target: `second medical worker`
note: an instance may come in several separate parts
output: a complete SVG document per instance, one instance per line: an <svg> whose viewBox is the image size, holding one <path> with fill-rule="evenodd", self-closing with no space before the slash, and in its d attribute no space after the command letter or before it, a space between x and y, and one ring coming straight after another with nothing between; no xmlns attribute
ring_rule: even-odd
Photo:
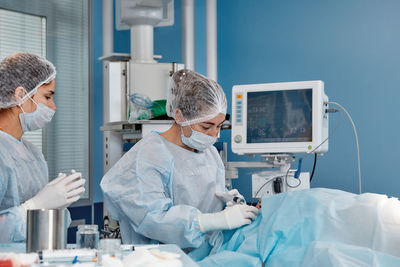
<svg viewBox="0 0 400 267"><path fill-rule="evenodd" d="M24 52L20 52L8 56L0 62L0 243L24 242L26 238L26 217L28 209L42 209L65 208L80 198L84 191L85 179L81 179L81 173L72 172L69 176L62 173L49 183L47 164L41 151L22 137L25 132L39 130L51 121L56 109L54 101L56 69L51 62L35 54Z"/></svg>
<svg viewBox="0 0 400 267"><path fill-rule="evenodd" d="M103 178L101 184L107 209L113 218L120 222L122 242L135 244L158 243L176 244L182 248L197 248L207 243L211 244L219 230L234 229L249 223L256 218L258 211L255 207L244 205L228 205L215 195L225 191L225 172L223 163L214 145L226 115L227 103L223 90L216 82L190 70L180 70L172 75L172 84L167 93L167 114L176 120L171 128L163 133L152 132L141 140L117 162Z"/></svg>

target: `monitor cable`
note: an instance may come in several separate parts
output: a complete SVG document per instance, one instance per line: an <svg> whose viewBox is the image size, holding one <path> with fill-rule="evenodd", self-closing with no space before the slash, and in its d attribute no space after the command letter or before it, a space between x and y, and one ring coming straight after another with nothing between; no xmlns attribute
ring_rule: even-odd
<svg viewBox="0 0 400 267"><path fill-rule="evenodd" d="M339 122L337 123L335 127L329 134L327 138L323 141L316 147L310 152L306 153L309 154L304 158L306 158L311 154L314 152L327 141L333 136L341 124L343 119L342 113L338 113L341 115L340 118ZM310 178L310 184L312 180L315 172L316 167L317 159L318 154L316 152L314 155L314 162L312 172ZM331 108L327 108L325 111L325 113L335 113L340 112L339 110ZM325 104L327 104L326 102Z"/></svg>
<svg viewBox="0 0 400 267"><path fill-rule="evenodd" d="M300 177L302 162L302 158L299 159L299 164L297 169L292 177L298 180L298 184L293 186L288 183L288 175L290 171L290 167L287 171L285 177L285 182L287 186L288 187L292 188L296 188L300 186L301 184L301 179L298 177Z"/></svg>
<svg viewBox="0 0 400 267"><path fill-rule="evenodd" d="M333 130L329 133L328 137L317 146L310 152L308 152L306 158L310 155L327 141L334 135L336 131L342 123L343 119L342 113L338 113L340 114L340 119ZM315 171L317 164L317 159L318 155L316 152L314 155L314 162L313 167L310 178L310 184L312 180L312 179L314 176ZM327 108L326 110L325 108L325 113L334 113L339 112L339 110L332 108Z"/></svg>
<svg viewBox="0 0 400 267"><path fill-rule="evenodd" d="M260 192L264 187L265 186L276 179L276 178L283 177L281 176L277 176L279 177L274 177L269 179L259 188L254 197L254 198L258 198L257 197Z"/></svg>
<svg viewBox="0 0 400 267"><path fill-rule="evenodd" d="M355 125L350 115L344 107L339 104L335 102L326 102L325 104L335 105L337 106L345 112L345 113L352 125L353 131L355 136L357 153L357 158L358 176L359 194L363 193L362 192L362 188L361 171L360 163L359 146L359 142L357 133Z"/></svg>
<svg viewBox="0 0 400 267"><path fill-rule="evenodd" d="M279 175L268 179L269 180L266 180L264 184L259 188L255 194L253 199L255 199L257 199L258 195L265 186L272 182L274 182L278 179L280 179L285 178L285 176ZM254 200L253 200L251 204L253 207L255 204ZM286 173L286 179L289 172L289 169L288 172ZM272 189L274 189L273 187Z"/></svg>
<svg viewBox="0 0 400 267"><path fill-rule="evenodd" d="M310 184L312 180L312 179L314 175L315 169L316 169L317 157L319 155L315 154L314 155L314 162L312 172L310 178Z"/></svg>
<svg viewBox="0 0 400 267"><path fill-rule="evenodd" d="M307 156L311 154L317 150L320 147L327 141L332 137L337 130L341 124L343 119L342 113L338 113L341 115L339 122L336 125L334 129L330 132L327 138L323 141L316 147L311 151L306 153L308 154ZM326 108L325 113L335 113L340 111L336 109L335 109L327 109ZM333 102L327 102L330 103L335 103Z"/></svg>

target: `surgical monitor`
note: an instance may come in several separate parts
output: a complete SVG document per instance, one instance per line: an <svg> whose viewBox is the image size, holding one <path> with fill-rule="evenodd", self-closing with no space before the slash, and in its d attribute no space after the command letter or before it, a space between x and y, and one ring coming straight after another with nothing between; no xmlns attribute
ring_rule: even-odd
<svg viewBox="0 0 400 267"><path fill-rule="evenodd" d="M328 136L328 115L326 111L328 98L324 92L324 83L320 81L303 81L299 82L269 83L245 85L234 85L232 91L232 152L239 154L263 154L286 153L316 153L321 154L328 151L328 141L324 142Z"/></svg>

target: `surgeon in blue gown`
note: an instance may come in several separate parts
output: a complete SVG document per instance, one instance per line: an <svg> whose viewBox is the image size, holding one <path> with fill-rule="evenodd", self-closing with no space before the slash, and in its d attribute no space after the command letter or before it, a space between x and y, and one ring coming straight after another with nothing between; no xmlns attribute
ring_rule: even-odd
<svg viewBox="0 0 400 267"><path fill-rule="evenodd" d="M49 183L47 165L43 155L39 149L22 137L24 132L37 130L43 128L52 118L56 110L56 106L53 100L53 95L55 91L55 82L56 70L52 63L41 57L30 53L21 52L7 56L0 63L0 243L21 242L26 240L26 215L28 209L41 209L64 208L78 200L81 194L85 191L84 186L85 181L78 172L72 171L70 175L60 173L58 177Z"/></svg>
<svg viewBox="0 0 400 267"><path fill-rule="evenodd" d="M240 195L236 190L226 192L224 165L214 145L225 118L227 105L225 94L222 89L216 82L190 70L181 70L173 74L171 85L167 93L167 114L176 120L170 129L162 133L153 132L147 135L120 159L106 174L101 181L106 207L112 217L120 222L123 243L145 244L152 243L165 243L176 244L186 251L201 247L211 248L215 245L223 242L221 230L237 228L252 222L258 214L258 208L246 205L226 205L228 198L222 200L215 194Z"/></svg>

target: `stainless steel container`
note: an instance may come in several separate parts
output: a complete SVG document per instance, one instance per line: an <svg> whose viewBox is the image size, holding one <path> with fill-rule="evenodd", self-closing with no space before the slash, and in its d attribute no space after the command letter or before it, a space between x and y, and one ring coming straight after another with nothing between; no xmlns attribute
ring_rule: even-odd
<svg viewBox="0 0 400 267"><path fill-rule="evenodd" d="M66 213L65 209L42 209L38 210L27 210L27 220L26 249L27 253L43 250L63 249L66 247L67 227L66 219L67 219Z"/></svg>

